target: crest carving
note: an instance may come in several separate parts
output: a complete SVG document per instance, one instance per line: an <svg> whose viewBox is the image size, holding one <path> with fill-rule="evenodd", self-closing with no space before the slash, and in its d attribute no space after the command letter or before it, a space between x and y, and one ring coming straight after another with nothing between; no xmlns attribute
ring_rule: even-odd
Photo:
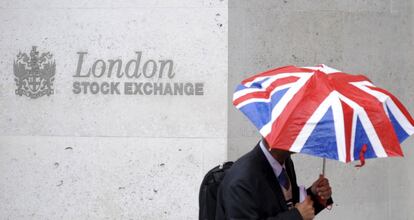
<svg viewBox="0 0 414 220"><path fill-rule="evenodd" d="M53 55L49 52L41 53L40 56L36 46L33 46L31 51L29 55L19 52L13 66L14 75L17 88L15 91L16 94L20 96L24 95L29 97L35 99L44 95L49 96L54 93L53 86L54 77L55 75L56 65L54 60L52 60Z"/></svg>

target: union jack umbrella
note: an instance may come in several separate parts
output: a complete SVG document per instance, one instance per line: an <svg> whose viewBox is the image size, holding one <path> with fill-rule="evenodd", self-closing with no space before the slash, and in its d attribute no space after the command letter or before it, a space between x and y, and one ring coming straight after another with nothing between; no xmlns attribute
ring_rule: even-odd
<svg viewBox="0 0 414 220"><path fill-rule="evenodd" d="M244 80L237 88L233 96L233 104L246 115L249 120L256 126L271 148L303 153L325 158L346 162L361 160L361 167L364 163L366 158L377 158L403 156L400 143L414 133L414 121L407 110L396 97L389 92L376 86L365 76L347 74L322 64L315 67L303 67L287 66L267 71L253 76Z"/></svg>

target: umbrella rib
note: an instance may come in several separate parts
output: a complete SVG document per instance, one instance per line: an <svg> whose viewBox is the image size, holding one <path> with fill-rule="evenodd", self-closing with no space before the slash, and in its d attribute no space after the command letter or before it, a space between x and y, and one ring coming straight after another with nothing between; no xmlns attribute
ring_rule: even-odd
<svg viewBox="0 0 414 220"><path fill-rule="evenodd" d="M338 159L343 162L346 162L346 138L348 138L345 133L345 127L344 114L342 106L337 91L333 91L334 95L332 99L332 107L333 117L334 123L337 148L338 155Z"/></svg>

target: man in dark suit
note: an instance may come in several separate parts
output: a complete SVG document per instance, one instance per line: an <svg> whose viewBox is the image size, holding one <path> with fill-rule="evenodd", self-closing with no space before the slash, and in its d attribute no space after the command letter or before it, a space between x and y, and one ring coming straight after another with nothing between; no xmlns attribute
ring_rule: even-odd
<svg viewBox="0 0 414 220"><path fill-rule="evenodd" d="M322 176L310 187L306 190L300 190L297 184L293 163L290 157L291 152L280 150L271 150L270 152L266 142L263 138L254 149L243 156L236 161L226 175L221 184L218 192L216 214L216 220L239 219L256 219L279 220L303 220L313 219L313 217L327 206L332 204L331 196L332 192L328 180Z"/></svg>

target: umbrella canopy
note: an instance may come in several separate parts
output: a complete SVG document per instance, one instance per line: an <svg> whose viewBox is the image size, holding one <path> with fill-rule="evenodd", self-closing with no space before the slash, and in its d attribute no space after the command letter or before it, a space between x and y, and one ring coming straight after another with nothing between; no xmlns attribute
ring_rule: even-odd
<svg viewBox="0 0 414 220"><path fill-rule="evenodd" d="M365 76L348 74L322 64L315 67L303 67L287 66L267 71L253 76L244 80L237 88L233 96L233 104L246 115L249 120L256 126L271 148L303 153L325 158L347 162L367 158L403 156L400 143L414 133L414 120L398 99L389 92L376 86Z"/></svg>

